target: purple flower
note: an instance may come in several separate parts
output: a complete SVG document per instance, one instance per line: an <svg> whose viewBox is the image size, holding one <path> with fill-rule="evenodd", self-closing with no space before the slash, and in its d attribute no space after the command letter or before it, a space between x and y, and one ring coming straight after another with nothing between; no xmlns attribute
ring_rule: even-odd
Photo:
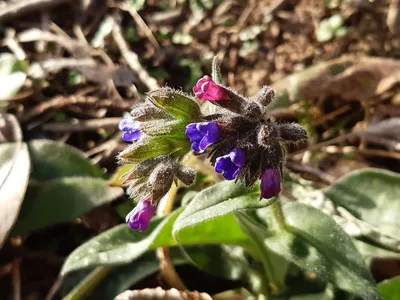
<svg viewBox="0 0 400 300"><path fill-rule="evenodd" d="M134 142L138 140L141 136L142 134L140 130L140 122L135 121L129 118L123 118L119 124L119 129L124 132L122 138L125 142Z"/></svg>
<svg viewBox="0 0 400 300"><path fill-rule="evenodd" d="M126 221L132 229L143 231L147 230L147 229L152 218L155 212L155 208L152 204L152 202L150 198L147 199L138 203L136 207L126 216Z"/></svg>
<svg viewBox="0 0 400 300"><path fill-rule="evenodd" d="M214 82L210 76L205 76L200 79L199 79L197 83L193 88L193 92L198 99L203 100L213 101L226 100L227 96L223 88Z"/></svg>
<svg viewBox="0 0 400 300"><path fill-rule="evenodd" d="M261 177L261 193L262 197L268 199L276 196L280 193L281 189L280 182L280 175L278 171L274 169L266 169L263 173Z"/></svg>
<svg viewBox="0 0 400 300"><path fill-rule="evenodd" d="M245 151L236 147L227 154L216 159L215 168L216 173L223 173L223 177L228 180L232 180L236 178L243 167L245 160Z"/></svg>
<svg viewBox="0 0 400 300"><path fill-rule="evenodd" d="M192 148L194 152L199 153L204 153L207 147L215 143L219 140L220 136L220 129L216 122L203 122L201 123L194 123L187 125L185 133L189 138L192 143Z"/></svg>

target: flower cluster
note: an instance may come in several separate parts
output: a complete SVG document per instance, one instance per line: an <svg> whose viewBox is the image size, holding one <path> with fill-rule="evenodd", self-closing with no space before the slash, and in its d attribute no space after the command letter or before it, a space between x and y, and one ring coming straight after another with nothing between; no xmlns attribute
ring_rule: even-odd
<svg viewBox="0 0 400 300"><path fill-rule="evenodd" d="M268 106L274 99L274 92L270 86L264 86L255 97L247 98L220 84L210 76L203 76L193 88L194 98L184 93L167 88L160 89L149 93L144 103L136 105L131 112L131 117L122 119L119 128L123 133L122 140L132 144L118 155L120 163L129 165L131 169L121 176L131 198L139 199L137 206L127 215L126 220L131 228L139 230L146 230L160 200L169 190L172 184L179 180L186 185L194 184L196 172L182 164L183 157L192 151L196 155L208 155L217 173L221 173L226 180L239 180L250 186L261 180L260 189L262 198L271 198L277 196L281 190L282 171L286 153L286 144L300 141L307 138L306 132L300 125L293 123L276 123L268 115ZM207 101L217 109L215 114L205 114L201 109L199 103L206 104L198 100Z"/></svg>
<svg viewBox="0 0 400 300"><path fill-rule="evenodd" d="M203 76L192 90L198 99L209 101L213 104L221 107L219 114L206 116L208 122L192 123L187 126L186 133L192 143L192 149L196 154L201 154L208 150L216 172L221 173L226 180L233 180L238 179L243 181L249 186L254 184L256 180L261 179L261 196L267 199L277 196L281 190L281 182L282 170L286 154L285 144L300 141L307 138L306 132L300 125L292 123L277 124L268 117L267 107L274 100L274 91L266 85L253 99L248 99L217 83L210 76Z"/></svg>

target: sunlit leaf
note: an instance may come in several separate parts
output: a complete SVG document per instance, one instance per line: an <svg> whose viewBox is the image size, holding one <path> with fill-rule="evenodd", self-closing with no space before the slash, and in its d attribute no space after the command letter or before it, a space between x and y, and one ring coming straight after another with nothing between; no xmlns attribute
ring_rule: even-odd
<svg viewBox="0 0 400 300"><path fill-rule="evenodd" d="M0 247L4 242L17 219L24 197L28 182L30 169L30 163L28 151L26 144L20 143L12 143L0 144L0 216L1 220L0 231Z"/></svg>
<svg viewBox="0 0 400 300"><path fill-rule="evenodd" d="M267 206L272 202L267 200L260 200L260 195L258 189L255 188L251 189L246 188L243 184L229 181L225 181L214 185L198 193L185 209L174 226L174 233L179 240L185 229L210 220L227 215L238 210L254 209Z"/></svg>
<svg viewBox="0 0 400 300"><path fill-rule="evenodd" d="M381 299L375 287L375 284L369 271L364 262L362 257L353 244L351 239L330 217L318 210L310 206L298 203L288 203L283 207L286 223L286 229L265 237L265 245L276 253L282 256L307 271L315 274L318 278L335 284L340 288L360 296L364 299Z"/></svg>
<svg viewBox="0 0 400 300"><path fill-rule="evenodd" d="M149 93L149 100L156 106L168 112L169 114L177 119L188 122L193 122L197 121L201 119L201 114L199 105L192 99L187 96L183 93L169 88L163 88Z"/></svg>
<svg viewBox="0 0 400 300"><path fill-rule="evenodd" d="M13 54L7 53L2 53L0 56L0 80L1 84L0 93L0 100L6 100L15 96L22 86L24 85L26 77L26 73L19 66L19 62L17 58Z"/></svg>
<svg viewBox="0 0 400 300"><path fill-rule="evenodd" d="M367 223L372 225L380 231L381 233L392 237L394 241L400 242L400 236L399 232L400 224L400 203L399 199L400 191L400 175L392 172L377 169L365 168L365 169L354 171L342 178L327 190L326 195L335 203L347 209L358 218ZM380 237L369 237L379 242Z"/></svg>
<svg viewBox="0 0 400 300"><path fill-rule="evenodd" d="M399 298L400 292L400 278L399 276L384 281L380 283L379 282L378 288L383 300L396 300Z"/></svg>

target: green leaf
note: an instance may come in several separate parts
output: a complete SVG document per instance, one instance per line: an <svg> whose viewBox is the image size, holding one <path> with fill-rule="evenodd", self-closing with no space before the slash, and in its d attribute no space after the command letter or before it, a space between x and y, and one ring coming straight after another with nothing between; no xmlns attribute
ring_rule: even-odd
<svg viewBox="0 0 400 300"><path fill-rule="evenodd" d="M369 271L364 262L362 257L353 244L351 239L330 217L318 210L310 206L298 203L288 203L283 207L283 211L286 221L286 230L271 234L265 238L265 245L273 251L309 272L315 273L320 279L334 283L340 288L344 290L360 296L364 299L381 299L375 287L375 284Z"/></svg>
<svg viewBox="0 0 400 300"><path fill-rule="evenodd" d="M93 299L93 300L102 299L113 299L121 293L128 289L135 284L149 276L159 271L160 267L160 262L153 250L142 255L136 260L129 264L113 268L113 270L108 274L106 279L98 285L88 298L88 300ZM169 254L171 261L175 266L190 263L183 256L180 249L171 248Z"/></svg>
<svg viewBox="0 0 400 300"><path fill-rule="evenodd" d="M168 112L172 116L187 123L199 121L201 118L201 113L199 105L192 99L182 92L177 91L169 88L163 88L149 93L149 100L156 106Z"/></svg>
<svg viewBox="0 0 400 300"><path fill-rule="evenodd" d="M92 40L90 44L91 44L92 47L97 48L104 46L104 42L106 38L112 31L114 24L114 19L111 17L106 17L101 23Z"/></svg>
<svg viewBox="0 0 400 300"><path fill-rule="evenodd" d="M146 1L144 0L125 0L124 2L129 6L130 6L137 11L142 10L144 6Z"/></svg>
<svg viewBox="0 0 400 300"><path fill-rule="evenodd" d="M237 280L244 279L248 276L250 262L246 259L243 248L237 246L219 245L202 245L200 246L188 246L184 247L184 250L189 259L200 269L211 274L232 280Z"/></svg>
<svg viewBox="0 0 400 300"><path fill-rule="evenodd" d="M26 77L26 73L22 71L19 65L20 63L14 55L9 53L2 53L0 56L0 82L2 83L0 91L0 100L6 100L15 96L22 86L24 85Z"/></svg>
<svg viewBox="0 0 400 300"><path fill-rule="evenodd" d="M268 248L265 244L264 240L267 230L254 223L250 216L242 212L236 213L236 215L242 228L248 235L251 240L253 253L262 263L266 274L265 280L269 281L264 283L264 290L268 285L275 295L280 293L284 286L286 274L289 266L289 263ZM269 208L265 208L262 210L270 210Z"/></svg>
<svg viewBox="0 0 400 300"><path fill-rule="evenodd" d="M28 151L26 144L20 143L10 143L0 144L0 216L1 220L0 227L0 247L2 246L17 219L21 206L23 202L26 189L28 184L30 169L30 163Z"/></svg>
<svg viewBox="0 0 400 300"><path fill-rule="evenodd" d="M165 219L156 219L151 222L149 229L145 232L139 232L131 229L125 224L118 226L103 233L77 248L67 259L62 269L62 275L72 271L95 266L114 265L118 265L130 263L148 250L160 247L168 247L180 245L193 245L225 243L235 245L248 246L248 239L245 233L241 229L236 219L232 214L187 228L179 234L180 239L179 244L172 234L172 228L174 223L181 213L183 209L179 209L171 214Z"/></svg>
<svg viewBox="0 0 400 300"><path fill-rule="evenodd" d="M31 183L28 188L22 208L17 222L12 232L15 235L25 234L37 229L43 228L58 223L70 221L80 216L93 208L109 202L121 196L123 192L122 188L110 187L107 181L100 179L81 177L68 177L35 183Z"/></svg>
<svg viewBox="0 0 400 300"><path fill-rule="evenodd" d="M384 281L379 284L378 287L380 293L383 299L384 300L397 300L399 299L400 291L400 276L399 276Z"/></svg>
<svg viewBox="0 0 400 300"><path fill-rule="evenodd" d="M326 42L330 40L334 37L334 31L331 27L329 23L329 19L325 19L320 22L316 35L317 40L320 42Z"/></svg>
<svg viewBox="0 0 400 300"><path fill-rule="evenodd" d="M358 218L365 222L374 226L383 234L393 237L396 241L400 241L399 229L400 227L400 203L399 199L400 191L400 175L392 172L369 168L354 171L341 179L327 190L326 194L332 201L348 210Z"/></svg>
<svg viewBox="0 0 400 300"><path fill-rule="evenodd" d="M133 164L125 164L119 167L118 167L114 174L112 176L110 180L110 185L113 186L117 186L121 187L124 181L122 178L122 176L130 171L135 165Z"/></svg>
<svg viewBox="0 0 400 300"><path fill-rule="evenodd" d="M193 41L193 37L189 34L180 32L175 32L172 36L171 41L173 42L171 43L183 45L188 45Z"/></svg>
<svg viewBox="0 0 400 300"><path fill-rule="evenodd" d="M104 178L105 176L104 172L99 168L91 163L90 160L86 159L81 151L77 149L62 143L49 140L42 140L33 140L28 143L28 147L32 165L32 178L39 180L49 180L66 177L77 176L84 176L100 178Z"/></svg>
<svg viewBox="0 0 400 300"><path fill-rule="evenodd" d="M69 256L62 267L61 274L65 274L77 270L95 266L116 265L120 265L130 263L148 250L157 248L161 246L176 246L177 242L172 238L172 225L182 210L177 210L164 219L153 219L147 232L140 232L133 230L125 224L117 226L101 234L90 240L73 251Z"/></svg>
<svg viewBox="0 0 400 300"><path fill-rule="evenodd" d="M185 229L195 226L201 223L221 217L232 213L238 210L253 209L265 207L271 204L271 201L264 200L260 200L260 195L258 189L248 189L243 184L230 181L224 181L208 188L197 194L194 198L188 205L178 219L174 226L174 234L180 241ZM224 236L222 233L218 235L222 242ZM213 239L217 237L209 237Z"/></svg>

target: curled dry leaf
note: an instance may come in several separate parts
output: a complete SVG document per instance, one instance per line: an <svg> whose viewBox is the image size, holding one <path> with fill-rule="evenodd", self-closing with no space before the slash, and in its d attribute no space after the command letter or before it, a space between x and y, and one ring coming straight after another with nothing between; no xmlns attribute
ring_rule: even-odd
<svg viewBox="0 0 400 300"><path fill-rule="evenodd" d="M398 0L391 0L390 3L386 21L387 25L391 32L391 33L395 34L399 32L400 30L400 20L399 15L400 5L400 1Z"/></svg>
<svg viewBox="0 0 400 300"><path fill-rule="evenodd" d="M0 138L4 139L0 147L0 217L1 221L0 226L0 248L3 244L16 220L18 215L23 201L29 178L30 166L30 162L28 150L26 144L22 143L22 135L17 121L13 115L3 114L0 117Z"/></svg>
<svg viewBox="0 0 400 300"><path fill-rule="evenodd" d="M367 57L361 58L353 56L344 56L344 57L321 63L305 70L287 77L273 84L272 87L278 91L278 99L284 95L288 96L291 101L306 99L325 99L329 96L334 95L338 95L342 98L349 101L360 101L370 99L383 93L392 87L400 81L400 77L398 74L400 66L400 61L392 59Z"/></svg>
<svg viewBox="0 0 400 300"><path fill-rule="evenodd" d="M396 151L400 151L400 138L399 134L400 130L400 118L390 118L392 119L383 120L379 122L370 125L366 130L355 132L355 134L359 136L364 138L367 142L378 145L382 146L390 150Z"/></svg>
<svg viewBox="0 0 400 300"><path fill-rule="evenodd" d="M196 291L192 292L186 291L180 291L176 289L164 290L160 287L154 289L132 290L128 290L122 293L115 298L115 300L155 300L159 299L170 300L212 300L211 296L205 293L200 293Z"/></svg>

